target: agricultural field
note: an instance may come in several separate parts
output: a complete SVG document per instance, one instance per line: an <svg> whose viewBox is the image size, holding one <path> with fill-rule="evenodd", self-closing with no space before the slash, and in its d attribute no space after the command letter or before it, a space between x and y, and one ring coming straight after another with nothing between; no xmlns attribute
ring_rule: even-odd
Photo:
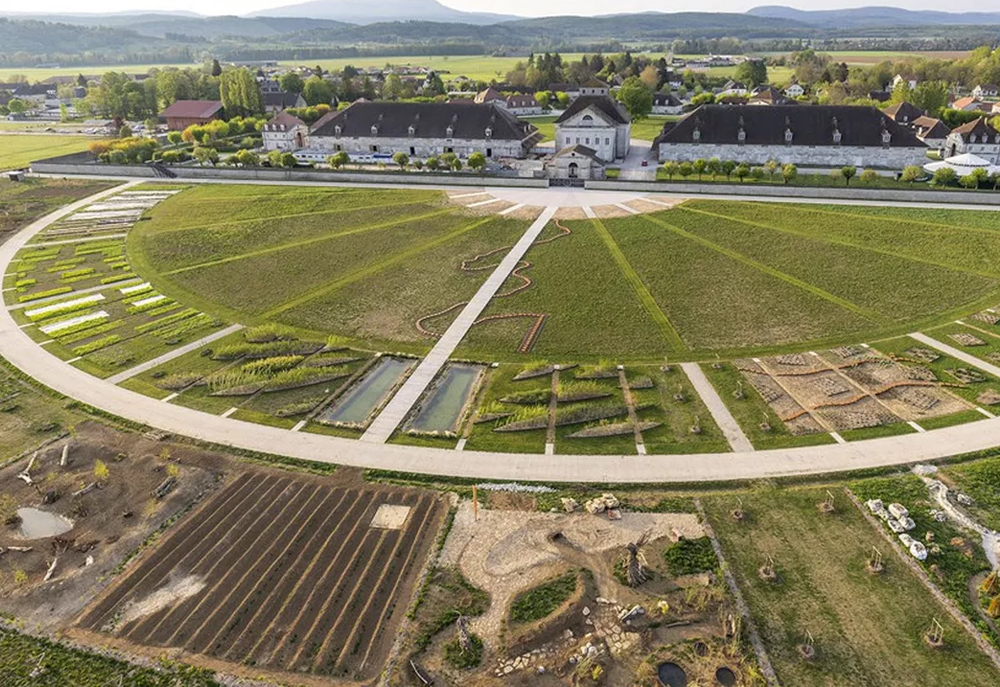
<svg viewBox="0 0 1000 687"><path fill-rule="evenodd" d="M95 139L85 136L37 134L4 134L0 131L0 171L23 168L28 167L32 161L79 152L86 150L88 143Z"/></svg>
<svg viewBox="0 0 1000 687"><path fill-rule="evenodd" d="M768 488L703 499L709 517L756 622L780 681L788 685L933 684L993 685L997 682L997 670L964 630L939 605L838 487L830 487L835 512L822 513L818 506L829 498L825 488L782 489ZM922 639L935 617L944 625L944 650L930 649ZM884 572L876 575L865 571L866 562L873 556L873 546L884 553ZM798 646L812 643L816 658L803 661ZM745 514L743 521L734 521L729 512L740 506ZM761 566L773 569L774 579L759 573Z"/></svg>
<svg viewBox="0 0 1000 687"><path fill-rule="evenodd" d="M21 182L0 181L0 241L4 240L9 232L19 228L51 211L75 201L111 187L113 183L96 180L71 180L27 179Z"/></svg>
<svg viewBox="0 0 1000 687"><path fill-rule="evenodd" d="M254 674L309 673L363 680L379 674L445 509L437 494L404 489L332 486L327 481L293 473L245 472L232 479L213 497L176 527L80 616L77 624L88 636L156 648L179 647L195 655L251 666Z"/></svg>

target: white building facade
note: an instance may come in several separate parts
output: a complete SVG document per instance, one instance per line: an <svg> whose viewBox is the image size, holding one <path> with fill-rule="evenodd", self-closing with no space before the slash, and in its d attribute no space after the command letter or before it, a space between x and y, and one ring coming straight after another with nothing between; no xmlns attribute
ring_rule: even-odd
<svg viewBox="0 0 1000 687"><path fill-rule="evenodd" d="M599 160L606 162L624 159L628 155L630 138L630 117L621 104L611 99L606 86L592 94L582 95L574 101L560 116L555 123L555 146L557 150L581 144L592 151Z"/></svg>

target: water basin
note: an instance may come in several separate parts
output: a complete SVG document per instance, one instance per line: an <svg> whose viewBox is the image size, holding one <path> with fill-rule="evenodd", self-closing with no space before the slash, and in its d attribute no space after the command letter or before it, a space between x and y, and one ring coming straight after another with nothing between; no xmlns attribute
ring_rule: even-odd
<svg viewBox="0 0 1000 687"><path fill-rule="evenodd" d="M413 363L412 360L388 357L383 357L350 389L330 408L320 414L318 421L333 424L345 424L361 426L367 422L374 411L384 404L391 392Z"/></svg>
<svg viewBox="0 0 1000 687"><path fill-rule="evenodd" d="M482 366L459 364L452 364L447 366L437 384L432 390L429 397L410 424L408 428L421 432L455 432L464 410L477 381L483 370Z"/></svg>
<svg viewBox="0 0 1000 687"><path fill-rule="evenodd" d="M725 687L733 687L736 683L736 676L733 670L727 667L723 666L716 671L715 676L717 682Z"/></svg>
<svg viewBox="0 0 1000 687"><path fill-rule="evenodd" d="M658 670L658 676L661 684L667 687L686 687L688 683L688 679L685 671L678 664L670 662L666 662L659 665Z"/></svg>
<svg viewBox="0 0 1000 687"><path fill-rule="evenodd" d="M55 514L35 508L27 507L17 509L17 515L22 519L17 534L23 539L36 539L61 535L73 528L73 521Z"/></svg>

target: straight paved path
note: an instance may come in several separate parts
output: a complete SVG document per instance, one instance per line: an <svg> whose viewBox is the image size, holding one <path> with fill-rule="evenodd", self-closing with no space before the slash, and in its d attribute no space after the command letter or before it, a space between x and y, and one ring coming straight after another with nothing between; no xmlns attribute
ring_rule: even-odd
<svg viewBox="0 0 1000 687"><path fill-rule="evenodd" d="M734 452L754 452L754 448L719 395L697 363L688 362L680 364L682 369L688 377L696 391L701 397L716 423L720 428Z"/></svg>
<svg viewBox="0 0 1000 687"><path fill-rule="evenodd" d="M387 441L449 358L486 307L554 215L558 207L547 207L531 225L452 323L427 355L361 437L361 441L380 444Z"/></svg>
<svg viewBox="0 0 1000 687"><path fill-rule="evenodd" d="M701 482L818 474L917 463L1000 446L1000 418L933 430L851 443L746 452L681 455L630 455L608 456L560 455L546 456L442 449L386 444L365 444L356 440L288 430L219 417L141 395L96 378L56 358L22 332L6 309L0 309L0 353L15 367L55 391L109 413L160 430L219 445L326 463L488 480L532 480L558 482L634 483ZM75 208L116 192L117 188L61 209L33 223L0 246L0 273L6 270L17 251L36 234Z"/></svg>
<svg viewBox="0 0 1000 687"><path fill-rule="evenodd" d="M107 381L113 384L117 384L143 373L169 361L177 358L243 329L243 325L235 324L213 333L203 338L177 348L165 354L107 378Z"/></svg>
<svg viewBox="0 0 1000 687"><path fill-rule="evenodd" d="M921 333L911 333L910 337L943 353L990 374L1000 378L1000 367L984 361L976 357Z"/></svg>

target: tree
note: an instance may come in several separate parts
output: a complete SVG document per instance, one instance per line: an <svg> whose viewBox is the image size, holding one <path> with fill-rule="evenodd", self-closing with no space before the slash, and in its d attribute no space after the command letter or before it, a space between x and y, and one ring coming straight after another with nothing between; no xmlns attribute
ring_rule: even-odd
<svg viewBox="0 0 1000 687"><path fill-rule="evenodd" d="M253 73L249 69L245 68L230 69L223 72L220 78L220 97L228 117L244 117L264 114L264 102L260 87Z"/></svg>
<svg viewBox="0 0 1000 687"><path fill-rule="evenodd" d="M425 165L427 169L433 172L439 169L440 163L439 159L435 156L429 156L425 162Z"/></svg>
<svg viewBox="0 0 1000 687"><path fill-rule="evenodd" d="M912 165L906 167L902 170L901 179L903 181L911 184L918 179L922 177L924 171L918 166Z"/></svg>
<svg viewBox="0 0 1000 687"><path fill-rule="evenodd" d="M7 103L7 107L10 112L14 114L20 114L24 113L27 109L27 104L22 100L18 98L13 98Z"/></svg>
<svg viewBox="0 0 1000 687"><path fill-rule="evenodd" d="M227 158L227 163L242 167L255 167L259 165L260 160L257 154L250 150L242 149Z"/></svg>
<svg viewBox="0 0 1000 687"><path fill-rule="evenodd" d="M959 180L960 185L964 188L969 189L974 189L978 188L979 184L979 179L972 174L968 174L961 177Z"/></svg>
<svg viewBox="0 0 1000 687"><path fill-rule="evenodd" d="M403 171L409 163L410 159L408 155L401 151L397 151L399 152L394 153L392 157L393 162Z"/></svg>
<svg viewBox="0 0 1000 687"><path fill-rule="evenodd" d="M280 159L280 163L281 167L290 169L296 167L298 163L298 161L294 154L286 152L281 155Z"/></svg>
<svg viewBox="0 0 1000 687"><path fill-rule="evenodd" d="M748 59L737 66L734 75L735 79L745 83L749 86L755 87L764 84L768 82L768 74L767 67L763 60L753 59Z"/></svg>
<svg viewBox="0 0 1000 687"><path fill-rule="evenodd" d="M296 72L290 71L281 75L279 79L279 86L282 91L297 94L302 93L304 86L304 82L300 75Z"/></svg>
<svg viewBox="0 0 1000 687"><path fill-rule="evenodd" d="M566 109L570 103L570 98L568 94L564 92L560 91L556 93L556 98L559 105L560 109Z"/></svg>
<svg viewBox="0 0 1000 687"><path fill-rule="evenodd" d="M314 75L305 80L302 95L308 105L313 106L324 104L328 105L332 102L334 94L332 85L327 81L319 77Z"/></svg>
<svg viewBox="0 0 1000 687"><path fill-rule="evenodd" d="M942 167L934 172L933 179L934 185L941 186L946 186L954 184L957 178L957 174L954 169L947 167Z"/></svg>
<svg viewBox="0 0 1000 687"><path fill-rule="evenodd" d="M386 77L382 87L382 96L384 99L393 100L397 99L403 94L403 82L399 75L392 73Z"/></svg>
<svg viewBox="0 0 1000 687"><path fill-rule="evenodd" d="M701 180L703 175L707 168L707 161L704 159L696 159L693 163L693 170L698 176L699 181Z"/></svg>
<svg viewBox="0 0 1000 687"><path fill-rule="evenodd" d="M649 63L642 71L639 76L639 78L647 87L650 91L654 92L658 89L660 82L660 76L659 72L655 66Z"/></svg>
<svg viewBox="0 0 1000 687"><path fill-rule="evenodd" d="M949 95L947 85L941 81L922 81L910 94L912 104L922 110L926 111L930 116L935 117L948 105L948 99Z"/></svg>
<svg viewBox="0 0 1000 687"><path fill-rule="evenodd" d="M775 174L779 168L779 164L775 159L770 159L764 164L764 169L768 176L770 181L773 182L774 173Z"/></svg>
<svg viewBox="0 0 1000 687"><path fill-rule="evenodd" d="M214 77L218 77L222 74L222 69L218 59L213 59L212 62L210 74Z"/></svg>
<svg viewBox="0 0 1000 687"><path fill-rule="evenodd" d="M652 110L653 100L652 92L639 77L628 77L618 91L617 98L625 107L633 121L638 121L649 115Z"/></svg>
<svg viewBox="0 0 1000 687"><path fill-rule="evenodd" d="M872 169L866 169L860 173L859 178L861 182L867 185L872 185L877 182L879 178L879 173Z"/></svg>
<svg viewBox="0 0 1000 687"><path fill-rule="evenodd" d="M722 165L720 159L715 156L707 161L706 167L707 171L711 174L713 182L717 177L720 172L721 174Z"/></svg>
<svg viewBox="0 0 1000 687"><path fill-rule="evenodd" d="M218 151L210 147L198 146L194 148L192 153L195 160L199 162L203 167L206 163L210 163L214 166L218 162L219 158Z"/></svg>
<svg viewBox="0 0 1000 687"><path fill-rule="evenodd" d="M534 95L536 101L543 110L549 109L550 103L550 94L545 91L537 91Z"/></svg>
<svg viewBox="0 0 1000 687"><path fill-rule="evenodd" d="M678 164L673 161L665 161L662 166L664 171L667 176L668 180L672 180L673 176L678 173Z"/></svg>
<svg viewBox="0 0 1000 687"><path fill-rule="evenodd" d="M845 179L845 185L849 185L851 179L856 175L857 171L856 167L852 166L843 166L840 171L841 176Z"/></svg>
<svg viewBox="0 0 1000 687"><path fill-rule="evenodd" d="M765 177L765 171L763 168L754 166L750 170L750 175L752 179L759 182Z"/></svg>
<svg viewBox="0 0 1000 687"><path fill-rule="evenodd" d="M748 176L750 172L750 166L746 163L740 163L735 168L734 172L742 184L746 176Z"/></svg>
<svg viewBox="0 0 1000 687"><path fill-rule="evenodd" d="M721 167L722 171L725 175L728 181L738 165L733 160L728 160L721 163Z"/></svg>
<svg viewBox="0 0 1000 687"><path fill-rule="evenodd" d="M345 151L338 151L327 158L328 164L335 169L339 169L348 163L350 159L348 153Z"/></svg>
<svg viewBox="0 0 1000 687"><path fill-rule="evenodd" d="M472 171L482 172L485 168L487 160L483 153L477 151L470 154L468 158L468 166Z"/></svg>
<svg viewBox="0 0 1000 687"><path fill-rule="evenodd" d="M782 176L785 184L787 184L794 180L798 176L798 171L796 165L789 163L782 166Z"/></svg>
<svg viewBox="0 0 1000 687"><path fill-rule="evenodd" d="M694 171L693 165L689 162L682 162L678 168L678 173L685 179L691 175Z"/></svg>

